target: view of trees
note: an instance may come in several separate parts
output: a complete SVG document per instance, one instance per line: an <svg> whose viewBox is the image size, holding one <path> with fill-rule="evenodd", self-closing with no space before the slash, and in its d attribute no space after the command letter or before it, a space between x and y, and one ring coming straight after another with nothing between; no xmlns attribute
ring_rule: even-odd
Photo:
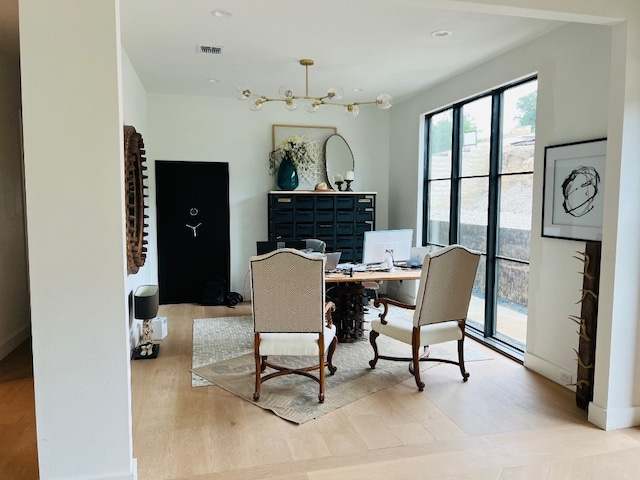
<svg viewBox="0 0 640 480"><path fill-rule="evenodd" d="M439 119L431 124L430 135L431 154L437 154L451 150L452 140L452 126L453 124L451 116L448 112L438 115ZM515 105L518 112L514 117L519 126L531 126L531 133L535 133L536 117L537 90L530 93L519 98ZM472 117L464 113L463 122L464 133L476 131L477 127Z"/></svg>
<svg viewBox="0 0 640 480"><path fill-rule="evenodd" d="M537 90L519 98L517 102L516 107L521 115L514 116L518 121L520 126L531 126L531 131L535 133L536 117Z"/></svg>

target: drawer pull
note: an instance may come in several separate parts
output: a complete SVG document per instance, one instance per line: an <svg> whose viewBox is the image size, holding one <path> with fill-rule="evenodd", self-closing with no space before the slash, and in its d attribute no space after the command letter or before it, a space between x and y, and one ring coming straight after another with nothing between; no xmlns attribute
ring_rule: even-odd
<svg viewBox="0 0 640 480"><path fill-rule="evenodd" d="M284 198L278 198L277 201L279 203L291 203L292 199L293 198L286 197Z"/></svg>

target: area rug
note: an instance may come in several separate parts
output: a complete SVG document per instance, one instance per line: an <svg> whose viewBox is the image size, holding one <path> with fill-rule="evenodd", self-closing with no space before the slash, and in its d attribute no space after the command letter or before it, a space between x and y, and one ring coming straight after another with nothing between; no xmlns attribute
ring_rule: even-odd
<svg viewBox="0 0 640 480"><path fill-rule="evenodd" d="M260 402L253 401L255 374L251 341L252 319L247 316L249 325L248 345L240 346L245 352L235 357L192 368L192 374L203 378L207 385L214 384L262 408L270 410L280 417L298 424L314 419L372 393L394 385L412 377L408 369L408 362L392 362L380 360L374 370L367 364L374 354L368 340L338 345L332 361L338 370L334 376L326 375L325 403L318 403L318 382L295 375L284 376L270 380L262 385ZM378 341L380 353L395 355L408 355L407 345L387 337L379 336ZM234 317L236 323L222 322L218 319L200 319L197 331L215 330L219 327L227 328L231 325L244 329L242 317ZM456 359L457 355L455 342L431 346L431 356L435 358ZM308 358L273 357L272 361L288 366L310 364L316 359ZM465 344L465 362L491 359L487 355ZM421 362L421 372L442 364L434 362ZM453 379L460 376L458 366L449 365ZM424 376L423 381L428 384L428 376ZM194 335L194 350L196 339Z"/></svg>
<svg viewBox="0 0 640 480"><path fill-rule="evenodd" d="M193 340L192 369L240 356L247 353L253 352L253 321L251 316L238 316L234 317L226 317L199 319L193 320ZM192 374L192 387L209 386L213 384L198 375Z"/></svg>

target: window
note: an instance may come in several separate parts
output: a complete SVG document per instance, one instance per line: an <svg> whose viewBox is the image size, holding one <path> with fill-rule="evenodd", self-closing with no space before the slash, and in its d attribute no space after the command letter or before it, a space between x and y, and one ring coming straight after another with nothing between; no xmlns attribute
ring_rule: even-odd
<svg viewBox="0 0 640 480"><path fill-rule="evenodd" d="M468 328L470 333L520 358L526 347L527 299L531 227L537 84L535 77L503 87L426 116L426 153L423 244L441 246L458 243L482 253L470 306Z"/></svg>

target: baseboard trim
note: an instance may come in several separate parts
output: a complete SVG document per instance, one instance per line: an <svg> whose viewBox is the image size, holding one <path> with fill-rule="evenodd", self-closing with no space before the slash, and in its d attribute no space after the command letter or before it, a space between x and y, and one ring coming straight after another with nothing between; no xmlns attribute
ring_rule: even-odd
<svg viewBox="0 0 640 480"><path fill-rule="evenodd" d="M115 475L99 477L91 477L84 480L138 480L137 469L137 459L132 457L131 462L131 473L122 474L120 473Z"/></svg>
<svg viewBox="0 0 640 480"><path fill-rule="evenodd" d="M563 386L572 391L576 391L575 385L569 385L570 383L574 383L576 380L576 374L568 371L528 352L525 352L524 357L524 366L533 371L534 371L558 384ZM571 381L567 383L563 378L562 376L570 375Z"/></svg>
<svg viewBox="0 0 640 480"><path fill-rule="evenodd" d="M590 401L588 412L588 418L589 422L605 430L613 430L637 426L640 425L640 407L632 407L609 410L601 407Z"/></svg>
<svg viewBox="0 0 640 480"><path fill-rule="evenodd" d="M30 337L31 331L31 325L26 326L7 339L0 344L0 361L4 358L22 343Z"/></svg>

